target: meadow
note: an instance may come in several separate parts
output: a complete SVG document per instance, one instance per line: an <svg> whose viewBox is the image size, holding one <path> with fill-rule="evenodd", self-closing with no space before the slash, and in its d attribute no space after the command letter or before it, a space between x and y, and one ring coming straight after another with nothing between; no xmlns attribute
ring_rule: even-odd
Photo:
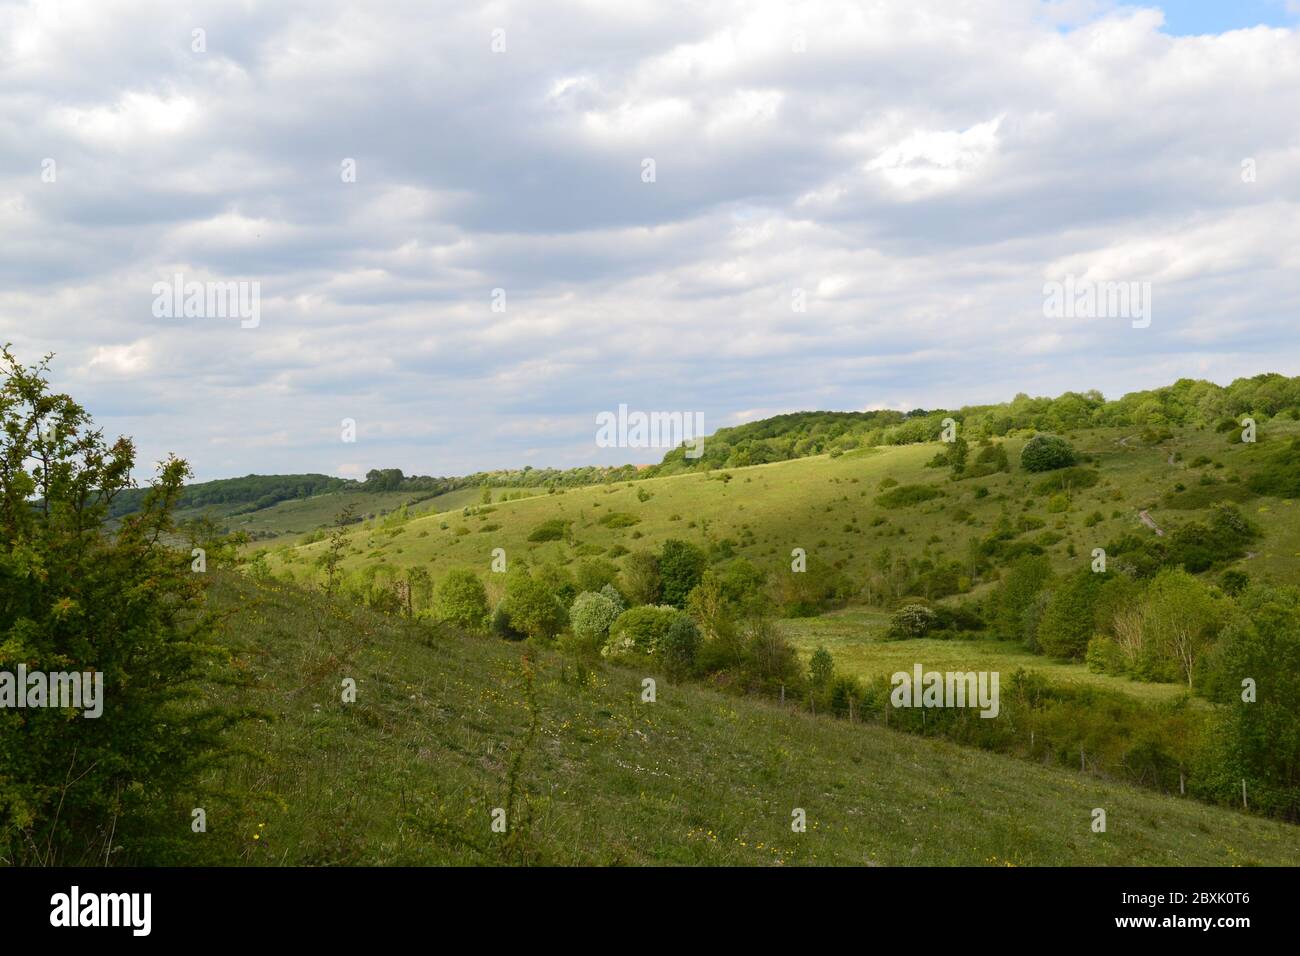
<svg viewBox="0 0 1300 956"><path fill-rule="evenodd" d="M237 753L206 777L197 804L207 808L208 833L189 831L190 794L176 802L172 853L188 862L266 865L325 864L860 865L1300 865L1300 829L1285 824L946 743L673 682L659 672L603 665L588 669L557 652L514 644L338 605L321 594L225 573L214 575L209 599L226 615L223 636L241 681L208 690L232 706L253 708L263 715L236 732ZM511 806L513 840L491 830L492 810ZM1091 832L1092 810L1107 810L1107 833ZM342 679L356 680L356 703L341 702ZM655 702L642 701L644 678L657 679ZM796 807L806 812L806 833L790 828Z"/></svg>
<svg viewBox="0 0 1300 956"><path fill-rule="evenodd" d="M1231 492L1264 450L1300 433L1300 422L1273 423L1268 445L1231 444L1223 435L1204 428L1176 429L1169 440L1147 445L1129 429L1088 429L1070 436L1077 450L1093 459L1100 481L1065 495L1064 510L1053 512L1052 494L1035 491L1043 479L1019 469L953 482L946 471L925 466L943 446L937 442L859 450L705 473L677 475L558 492L484 506L469 504L397 523L376 520L349 532L342 568L353 572L369 565L425 568L436 578L452 567L465 566L488 575L495 549L503 549L508 559L567 564L583 556L620 556L631 550L656 549L668 538L684 539L716 555L746 557L771 574L788 574L794 548L859 581L881 557L964 561L975 541L989 534L1002 515L1024 523L1023 539L1040 545L1058 571L1087 566L1093 550L1127 533L1152 534L1139 517L1143 511L1164 531L1207 515L1217 496ZM1300 512L1293 499L1254 497L1241 506L1264 532L1260 542L1241 563L1251 576L1286 583L1300 582ZM315 579L325 542L298 545L262 544L272 568L302 581ZM891 507L876 501L889 484L933 486L939 496L911 506ZM554 520L568 529L560 541L529 541L539 527ZM1202 499L1190 498L1203 474L1216 484ZM1004 445L1015 462L1024 439L1011 437Z"/></svg>
<svg viewBox="0 0 1300 956"><path fill-rule="evenodd" d="M820 646L828 649L840 671L864 680L910 670L917 661L928 670L951 671L996 671L1007 677L1019 668L1040 673L1054 684L1091 686L1125 693L1147 702L1172 701L1186 692L1186 687L1173 683L1155 683L1090 671L1084 664L1056 660L1034 653L1014 641L920 638L903 641L886 638L890 614L879 610L851 608L814 617L794 619L784 623L791 640L806 661Z"/></svg>

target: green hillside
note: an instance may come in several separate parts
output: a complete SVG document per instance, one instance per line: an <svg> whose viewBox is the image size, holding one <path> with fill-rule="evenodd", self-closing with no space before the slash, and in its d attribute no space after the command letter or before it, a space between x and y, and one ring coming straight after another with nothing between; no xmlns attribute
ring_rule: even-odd
<svg viewBox="0 0 1300 956"><path fill-rule="evenodd" d="M243 727L236 739L248 754L207 778L208 834L188 833L189 803L177 809L176 853L193 862L262 864L412 864L530 862L546 864L913 865L1300 865L1300 830L1286 825L872 726L819 717L668 680L662 673L601 665L589 672L552 650L533 651L536 731L531 740L522 646L350 609L295 588L225 574L215 579L210 599L229 616L224 630L242 686L213 689L225 704L258 708L266 719ZM491 811L508 804L512 767L517 775L514 842L491 831ZM357 681L357 702L344 705L338 688L346 676ZM640 702L644 677L658 678L656 703ZM1107 810L1107 833L1091 832L1092 810ZM793 809L806 810L807 832L791 832Z"/></svg>
<svg viewBox="0 0 1300 956"><path fill-rule="evenodd" d="M718 556L744 556L776 575L788 569L794 547L861 584L883 552L915 562L966 562L972 542L990 535L1004 513L1017 523L1019 540L1044 551L1059 569L1087 566L1092 550L1126 534L1155 535L1139 518L1144 510L1163 531L1207 517L1216 501L1234 500L1261 525L1262 539L1241 565L1252 575L1300 582L1300 514L1293 499L1253 495L1246 482L1265 457L1300 433L1300 422L1275 421L1265 442L1233 445L1217 432L1193 428L1174 430L1169 439L1148 445L1125 429L1094 429L1072 435L1076 449L1092 458L1099 482L1069 493L1063 512L1051 493L1035 491L1045 479L1013 465L1010 471L957 481L927 464L944 446L939 442L872 449L699 474L679 475L579 489L385 524L369 523L349 535L345 569L381 563L397 568L424 566L436 576L453 566L464 565L487 573L494 548L529 560L568 563L578 558L656 547L669 537L690 541ZM319 543L270 550L270 564L301 580L315 577L314 563L326 546ZM932 487L938 496L918 504L891 506L878 500L888 482ZM528 539L549 520L566 523L564 539L545 543ZM1026 438L1006 439L1007 457L1015 463Z"/></svg>

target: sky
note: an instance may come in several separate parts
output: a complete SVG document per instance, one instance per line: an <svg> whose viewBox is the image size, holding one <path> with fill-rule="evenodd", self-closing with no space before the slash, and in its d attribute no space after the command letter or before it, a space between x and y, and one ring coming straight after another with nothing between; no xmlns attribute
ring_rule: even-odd
<svg viewBox="0 0 1300 956"><path fill-rule="evenodd" d="M802 409L937 408L1096 388L1111 397L1193 376L1222 383L1267 371L1300 375L1300 11L1297 0L1127 5L1089 0L726 2L344 2L0 2L0 335L28 363L52 351L51 382L85 404L109 436L134 436L144 470L171 451L188 459L201 480L255 473L319 472L357 478L376 466L442 476L490 468L657 462L664 449L599 447L596 416L619 409L700 414L706 430ZM1145 310L1049 310L1047 289L1123 282ZM191 316L162 293L177 276L205 291L228 282L257 297L257 317L204 300Z"/></svg>

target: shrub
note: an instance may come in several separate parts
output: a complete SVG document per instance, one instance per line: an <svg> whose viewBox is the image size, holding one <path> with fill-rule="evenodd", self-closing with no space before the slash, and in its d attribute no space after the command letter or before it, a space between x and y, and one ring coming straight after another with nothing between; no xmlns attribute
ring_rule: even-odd
<svg viewBox="0 0 1300 956"><path fill-rule="evenodd" d="M624 562L621 574L623 586L621 590L632 604L652 604L658 601L662 592L662 584L659 567L659 560L653 553L646 551L630 553Z"/></svg>
<svg viewBox="0 0 1300 956"><path fill-rule="evenodd" d="M888 508L904 507L925 502L944 495L942 491L930 485L899 485L877 496L875 500L877 505Z"/></svg>
<svg viewBox="0 0 1300 956"><path fill-rule="evenodd" d="M469 568L452 568L438 584L435 591L433 613L435 618L465 630L476 631L483 627L488 618L488 605L485 587L477 575Z"/></svg>
<svg viewBox="0 0 1300 956"><path fill-rule="evenodd" d="M622 612L619 606L609 597L601 593L588 591L579 594L575 599L569 611L570 625L575 636L588 645L598 648L603 644L608 635L610 627Z"/></svg>
<svg viewBox="0 0 1300 956"><path fill-rule="evenodd" d="M213 617L203 610L205 575L191 572L191 555L165 545L175 530L172 515L190 471L186 462L169 456L139 506L111 533L102 526L113 497L130 486L135 448L125 437L108 446L85 410L68 395L50 393L43 363L30 369L20 364L6 346L0 360L0 444L4 467L0 469L0 670L13 671L20 662L32 672L94 674L78 708L0 709L0 832L4 833L3 853L10 865L101 865L109 842L126 850L113 860L129 860L169 829L152 814L195 787L199 767L221 748L220 729L229 719L216 710L192 703L197 678L218 678Z"/></svg>
<svg viewBox="0 0 1300 956"><path fill-rule="evenodd" d="M525 570L515 570L508 575L504 603L511 627L533 638L545 640L555 636L567 624L567 614L565 608L552 589L542 580L531 575Z"/></svg>
<svg viewBox="0 0 1300 956"><path fill-rule="evenodd" d="M1085 662L1089 670L1095 673L1124 674L1126 667L1126 660L1123 652L1115 640L1107 635L1094 635L1088 642L1085 657Z"/></svg>
<svg viewBox="0 0 1300 956"><path fill-rule="evenodd" d="M1031 472L1043 472L1067 467L1074 464L1077 460L1074 450L1066 440L1058 436L1039 434L1030 439L1023 448L1021 454L1021 464L1024 469Z"/></svg>
<svg viewBox="0 0 1300 956"><path fill-rule="evenodd" d="M512 626L508 610L503 600L493 611L490 622L490 631L496 636L506 640L517 641L524 640L528 635Z"/></svg>
<svg viewBox="0 0 1300 956"><path fill-rule="evenodd" d="M662 597L665 602L679 608L684 608L690 592L699 582L707 563L706 555L692 544L676 539L670 539L664 542L659 557L658 563L662 584Z"/></svg>
<svg viewBox="0 0 1300 956"><path fill-rule="evenodd" d="M562 540L566 537L570 523L567 519L554 518L543 522L535 528L528 536L528 542L542 542Z"/></svg>
<svg viewBox="0 0 1300 956"><path fill-rule="evenodd" d="M658 658L670 676L676 678L689 674L693 668L701 641L700 632L692 620L684 614L679 614L671 622L660 638L658 650Z"/></svg>
<svg viewBox="0 0 1300 956"><path fill-rule="evenodd" d="M891 617L888 633L892 639L908 639L922 637L935 627L937 620L935 612L927 606L913 603L900 607Z"/></svg>
<svg viewBox="0 0 1300 956"><path fill-rule="evenodd" d="M1067 493L1093 487L1100 481L1100 474L1095 468L1077 467L1062 468L1043 478L1034 485L1033 492L1038 495L1051 495L1058 492Z"/></svg>
<svg viewBox="0 0 1300 956"><path fill-rule="evenodd" d="M599 519L598 523L604 527L614 529L630 527L639 523L641 519L639 516L628 513L620 512L609 512Z"/></svg>
<svg viewBox="0 0 1300 956"><path fill-rule="evenodd" d="M579 591L599 591L607 585L612 585L618 578L618 567L611 561L593 558L586 558L576 562L574 574L576 586Z"/></svg>
<svg viewBox="0 0 1300 956"><path fill-rule="evenodd" d="M641 605L629 609L618 616L610 628L608 640L602 649L602 655L612 657L634 654L639 654L652 657L657 654L662 640L672 623L682 615L675 607L660 605Z"/></svg>
<svg viewBox="0 0 1300 956"><path fill-rule="evenodd" d="M1052 592L1038 626L1037 640L1044 652L1055 657L1079 660L1084 658L1088 643L1094 632L1095 605L1106 576L1084 569L1067 577Z"/></svg>

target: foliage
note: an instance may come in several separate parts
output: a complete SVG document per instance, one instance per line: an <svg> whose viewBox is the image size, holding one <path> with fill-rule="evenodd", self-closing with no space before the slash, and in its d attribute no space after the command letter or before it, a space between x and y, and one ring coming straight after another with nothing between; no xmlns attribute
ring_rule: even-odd
<svg viewBox="0 0 1300 956"><path fill-rule="evenodd" d="M436 619L452 624L464 630L475 631L482 629L488 620L488 604L485 586L476 573L467 568L453 568L438 582L435 592L433 614Z"/></svg>
<svg viewBox="0 0 1300 956"><path fill-rule="evenodd" d="M1041 472L1064 468L1073 464L1076 460L1076 454L1068 442L1059 436L1039 434L1030 439L1023 447L1021 453L1021 466L1026 470L1032 472Z"/></svg>
<svg viewBox="0 0 1300 956"><path fill-rule="evenodd" d="M570 626L576 636L596 647L601 646L609 633L610 627L623 611L609 596L598 592L584 591L576 597L569 611Z"/></svg>
<svg viewBox="0 0 1300 956"><path fill-rule="evenodd" d="M172 516L189 470L184 460L168 457L134 513L111 535L101 528L117 496L130 486L135 450L129 438L108 444L84 408L67 395L51 393L47 382L48 358L35 367L24 367L5 346L0 403L0 671L82 675L84 694L78 707L0 708L0 845L9 863L51 865L105 863L122 847L129 853L160 842L170 826L152 818L194 794L198 771L220 751L221 732L230 719L220 708L190 703L200 675L215 677L214 618L204 611L202 575L192 573L189 554L177 552L163 543L175 531Z"/></svg>

